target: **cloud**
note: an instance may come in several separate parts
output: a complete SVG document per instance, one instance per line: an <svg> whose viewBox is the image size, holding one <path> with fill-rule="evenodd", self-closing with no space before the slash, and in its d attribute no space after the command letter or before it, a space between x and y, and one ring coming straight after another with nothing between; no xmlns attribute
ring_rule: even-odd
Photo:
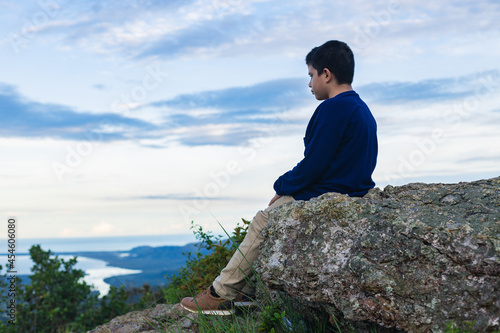
<svg viewBox="0 0 500 333"><path fill-rule="evenodd" d="M203 196L199 197L191 195L175 194L168 194L164 195L153 195L143 196L136 198L132 198L134 199L149 200L167 200L182 201L203 200L218 201L233 200L236 198L230 197L223 197L219 196L213 197L208 198Z"/></svg>
<svg viewBox="0 0 500 333"><path fill-rule="evenodd" d="M291 78L266 82L251 86L199 92L195 94L182 94L171 99L158 101L141 107L160 109L165 116L159 124L155 125L141 120L108 113L101 114L77 112L65 106L34 102L20 96L12 86L0 84L0 114L4 122L0 135L4 137L49 137L59 139L83 140L86 134L101 134L104 141L121 140L138 140L141 145L156 148L174 142L189 146L215 145L230 146L242 145L253 139L295 133L303 133L309 117L317 103L308 92L305 79ZM500 71L493 70L465 76L409 82L382 82L356 87L356 90L369 105L376 105L386 111L380 114L381 123L387 121L386 126L401 127L403 123L414 123L418 118L427 121L440 115L431 109L424 111L407 106L411 104L428 105L439 103L446 106L452 101L463 100L472 96L489 94L500 89ZM310 108L310 112L297 117L297 109ZM406 110L404 114L400 113L401 107Z"/></svg>
<svg viewBox="0 0 500 333"><path fill-rule="evenodd" d="M12 85L0 84L0 114L4 122L0 134L4 137L46 137L71 140L83 140L90 135L94 136L99 135L104 141L123 140L142 140L147 147L162 147L167 142L176 141L187 146L214 145L240 145L254 138L274 134L283 122L279 117L285 112L302 105L311 98L305 98L306 85L304 79L290 79L267 82L248 87L240 87L178 96L172 99L153 103L148 107L165 108L167 116L162 124L156 125L140 120L110 113L93 113L77 112L66 106L34 102L20 95ZM156 140L154 145L146 144L147 139ZM287 121L287 125L297 123L296 120Z"/></svg>
<svg viewBox="0 0 500 333"><path fill-rule="evenodd" d="M103 84L96 84L92 85L93 88L97 90L103 91L107 90L107 86Z"/></svg>
<svg viewBox="0 0 500 333"><path fill-rule="evenodd" d="M152 56L160 56L165 58L180 57L187 55L196 55L200 56L207 55L219 55L223 49L226 56L242 48L237 44L248 44L256 35L260 35L265 31L271 30L263 24L256 24L261 20L253 15L247 15L235 14L235 15L212 19L194 23L182 29L166 34L149 44L145 45L143 49L136 57L141 58Z"/></svg>
<svg viewBox="0 0 500 333"><path fill-rule="evenodd" d="M109 223L104 221L103 220L100 224L94 225L91 232L95 235L103 235L110 234L114 229L115 231L116 227Z"/></svg>
<svg viewBox="0 0 500 333"><path fill-rule="evenodd" d="M215 108L223 110L235 110L240 109L244 110L253 109L288 107L295 104L304 102L304 97L309 90L307 87L307 78L297 79L293 78L291 79L286 79L269 81L246 87L238 87L214 91L209 91L193 94L185 94L166 101L160 101L150 104L157 107L162 106L177 107L185 109L211 108Z"/></svg>
<svg viewBox="0 0 500 333"><path fill-rule="evenodd" d="M80 232L77 230L73 228L71 228L65 227L67 228L63 228L58 234L59 237L63 237L65 238L70 237L74 237L80 235Z"/></svg>
<svg viewBox="0 0 500 333"><path fill-rule="evenodd" d="M464 39L476 40L478 31L488 33L500 30L500 21L496 18L500 8L498 1L446 1L442 3L409 1L358 0L345 3L322 0L313 2L301 0L283 6L283 2L275 0L219 0L121 1L113 0L103 1L67 2L62 0L57 14L47 22L36 27L38 33L56 35L64 46L77 46L91 52L120 54L129 57L160 57L168 59L179 57L221 56L279 54L307 49L327 39L338 38L351 42L353 47L360 51L385 54L395 53L408 54L419 51L440 50L445 55L447 48L465 49ZM30 8L30 12L21 12L16 16L29 18L41 8Z"/></svg>
<svg viewBox="0 0 500 333"><path fill-rule="evenodd" d="M215 145L226 146L237 146L242 145L250 140L262 136L266 136L265 131L271 131L271 129L257 129L247 125L235 125L230 127L214 126L209 126L193 127L189 135L182 135L177 138L183 144L189 146Z"/></svg>
<svg viewBox="0 0 500 333"><path fill-rule="evenodd" d="M283 119L289 111L309 103L314 100L307 94L306 81L302 79L285 79L261 83L253 86L232 88L214 91L207 91L194 94L185 94L166 101L158 101L149 105L156 108L165 108L168 112L165 125L175 130L180 142L188 146L205 145L240 145L255 137L276 135L282 127L292 126L303 122L299 120Z"/></svg>
<svg viewBox="0 0 500 333"><path fill-rule="evenodd" d="M109 113L95 114L91 113L77 112L68 107L54 104L39 103L28 99L20 95L13 86L0 84L0 114L3 122L0 131L0 136L7 137L47 137L59 139L80 140L85 139L87 135L100 134L104 141L120 140L143 137L145 132L152 133L158 127L144 121L115 114ZM154 133L149 135L155 137Z"/></svg>
<svg viewBox="0 0 500 333"><path fill-rule="evenodd" d="M414 82L389 82L375 83L362 86L356 89L367 101L382 103L396 103L419 102L426 103L433 102L446 101L468 97L478 93L478 89L485 90L498 88L500 80L500 71L495 70L478 73L458 77L437 79L431 79Z"/></svg>
<svg viewBox="0 0 500 333"><path fill-rule="evenodd" d="M492 153L492 156L474 156L464 159L460 159L456 161L459 163L479 162L483 163L488 164L500 163L500 157L497 155Z"/></svg>
<svg viewBox="0 0 500 333"><path fill-rule="evenodd" d="M305 107L310 107L312 113L314 106L313 99L305 91L304 79L286 79L261 83L248 87L243 87L181 95L169 100L154 102L149 107L164 108L167 115L165 126L174 130L177 140L183 144L191 146L202 145L240 145L253 138L263 135L277 135L294 131L303 131L309 114L300 119L287 117L289 112ZM377 105L388 112L380 114L380 121L388 120L387 126L401 127L404 122L415 122L415 117L428 120L428 116L409 104L426 106L433 104L447 105L457 100L463 101L478 94L489 94L500 89L500 70L491 71L456 77L424 80L416 82L382 82L356 87L356 90L369 105ZM407 111L403 115L400 111L402 107ZM396 107L394 112L388 110L392 106ZM412 114L410 110L414 110L419 114ZM441 116L434 111L434 117Z"/></svg>
<svg viewBox="0 0 500 333"><path fill-rule="evenodd" d="M500 56L500 22L496 15L500 10L500 3L496 1L447 1L438 3L417 1L357 0L346 2L333 2L329 0L319 0L314 2L299 0L284 6L282 1L272 0L189 0L147 1L133 0L122 2L116 0L75 2L57 0L61 7L48 20L37 23L34 32L38 41L45 45L49 43L62 51L81 50L117 59L127 59L137 61L164 60L255 56L259 58L274 55L303 58L307 51L329 39L345 40L353 49L358 58L367 63L386 64L391 61L406 63L418 58L422 63L447 61L448 65L461 66L466 61L473 61L479 57L487 58L494 66L495 56ZM38 13L44 13L41 7L34 4L30 6L19 6L10 9L6 20L9 32L0 39L0 44L12 43L11 34L22 33L24 19L30 21ZM481 53L486 42L489 46L487 54ZM482 64L472 64L477 67Z"/></svg>
<svg viewBox="0 0 500 333"><path fill-rule="evenodd" d="M5 122L0 132L1 137L48 137L58 139L81 140L86 139L86 135L100 135L104 141L123 140L142 140L145 146L154 147L161 147L167 142L176 141L187 146L214 145L240 145L254 138L275 134L284 121L279 118L282 114L311 100L310 96L304 99L306 88L303 78L265 82L254 86L202 92L197 94L180 95L172 99L153 103L148 107L165 108L167 115L163 123L156 125L140 120L110 113L97 114L93 113L77 112L66 106L40 103L26 99L17 92L13 86L0 84L0 114ZM148 138L156 141L154 145L146 144ZM296 120L286 121L287 125L296 124Z"/></svg>

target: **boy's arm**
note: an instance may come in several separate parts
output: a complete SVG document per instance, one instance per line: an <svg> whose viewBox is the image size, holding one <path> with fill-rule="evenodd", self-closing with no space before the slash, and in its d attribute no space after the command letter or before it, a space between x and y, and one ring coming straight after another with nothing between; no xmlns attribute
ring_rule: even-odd
<svg viewBox="0 0 500 333"><path fill-rule="evenodd" d="M291 170L279 177L273 185L277 195L291 195L305 188L317 180L330 165L334 154L340 142L341 138L340 134L333 128L323 123L318 123L316 130L305 150L304 158Z"/></svg>

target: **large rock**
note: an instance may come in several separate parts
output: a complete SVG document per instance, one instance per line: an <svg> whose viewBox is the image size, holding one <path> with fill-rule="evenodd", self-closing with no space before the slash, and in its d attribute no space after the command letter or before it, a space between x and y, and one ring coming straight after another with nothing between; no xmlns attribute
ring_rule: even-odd
<svg viewBox="0 0 500 333"><path fill-rule="evenodd" d="M286 291L301 303L342 314L348 320L373 323L410 332L441 332L451 321L455 323L474 322L473 328L479 331L491 331L500 329L500 178L457 184L426 184L418 183L397 187L388 186L382 191L374 188L364 198L352 198L345 195L330 193L308 201L296 201L272 210L262 247L262 253L257 265L263 282L271 289Z"/></svg>

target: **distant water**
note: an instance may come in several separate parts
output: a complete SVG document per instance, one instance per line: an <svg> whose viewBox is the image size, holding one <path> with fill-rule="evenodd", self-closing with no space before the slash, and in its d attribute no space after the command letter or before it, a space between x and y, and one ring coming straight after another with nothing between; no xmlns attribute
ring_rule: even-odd
<svg viewBox="0 0 500 333"><path fill-rule="evenodd" d="M111 286L103 281L105 279L114 276L133 274L141 273L141 270L135 270L106 266L108 264L105 261L83 257L78 257L75 268L85 271L84 281L89 285L93 285L93 289L99 291L101 296L107 295ZM31 268L33 264L29 255L20 255L16 257L16 268L15 266L16 275L31 275ZM6 272L7 255L0 255L0 263L3 267L2 273ZM74 257L70 255L59 255L58 258L67 261Z"/></svg>
<svg viewBox="0 0 500 333"><path fill-rule="evenodd" d="M26 239L20 238L16 239L16 252L19 254L28 254L31 246L38 243L45 251L50 250L55 253L89 252L114 251L128 251L135 247L142 246L150 246L154 247L172 245L178 246L187 244L196 240L193 234L179 234L177 235L162 235L140 236L130 236L82 238L52 238ZM0 254L6 253L7 249L6 239L0 239Z"/></svg>
<svg viewBox="0 0 500 333"><path fill-rule="evenodd" d="M35 244L40 244L44 251L50 250L54 253L95 252L120 251L128 251L139 246L150 246L154 247L171 245L172 246L181 246L195 241L194 235L155 235L153 236L133 236L111 237L80 238L26 239L17 239L16 246L16 267L17 275L30 275L33 264L29 255L29 248ZM109 292L110 285L104 282L107 277L140 273L141 271L108 266L105 261L78 256L76 268L83 270L86 274L84 279L87 284L93 285L95 290L99 291L102 297ZM5 265L7 262L7 243L5 239L0 239L0 263L4 268L1 273L6 272ZM74 256L69 255L58 255L59 258L66 261Z"/></svg>

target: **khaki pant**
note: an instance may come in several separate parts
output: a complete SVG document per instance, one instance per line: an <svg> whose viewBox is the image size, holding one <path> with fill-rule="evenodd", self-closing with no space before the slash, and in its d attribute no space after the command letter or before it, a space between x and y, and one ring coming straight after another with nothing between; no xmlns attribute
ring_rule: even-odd
<svg viewBox="0 0 500 333"><path fill-rule="evenodd" d="M290 196L282 196L270 206L263 210L259 211L253 219L248 228L247 234L225 268L221 272L219 276L213 281L213 286L218 295L227 300L231 300L235 298L238 292L242 291L246 293L252 293L252 286L247 284L248 280L252 277L252 270L251 265L258 257L260 253L259 246L263 240L262 231L267 224L269 219L269 211L286 203L295 200Z"/></svg>

